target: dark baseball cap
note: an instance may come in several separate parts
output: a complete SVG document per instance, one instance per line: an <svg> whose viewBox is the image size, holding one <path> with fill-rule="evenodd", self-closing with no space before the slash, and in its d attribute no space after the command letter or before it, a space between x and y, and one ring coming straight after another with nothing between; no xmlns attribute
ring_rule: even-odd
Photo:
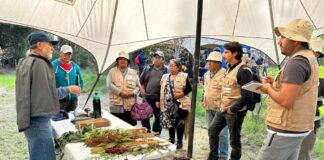
<svg viewBox="0 0 324 160"><path fill-rule="evenodd" d="M51 45L55 45L58 44L59 41L55 40L51 40L48 35L42 32L31 32L33 33L29 34L28 39L30 45L33 46L38 42L49 42L53 44Z"/></svg>

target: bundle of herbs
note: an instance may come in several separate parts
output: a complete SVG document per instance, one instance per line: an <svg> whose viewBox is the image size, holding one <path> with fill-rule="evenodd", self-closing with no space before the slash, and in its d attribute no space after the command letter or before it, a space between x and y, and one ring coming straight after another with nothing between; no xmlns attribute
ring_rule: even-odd
<svg viewBox="0 0 324 160"><path fill-rule="evenodd" d="M63 134L57 141L60 146L60 151L62 151L67 143L84 142L86 146L91 148L91 154L97 154L104 157L112 157L117 155L121 156L130 154L135 155L148 153L159 150L163 149L167 149L169 144L165 141L161 141L154 138L156 133L146 133L146 128L140 128L125 130L120 129L114 130L110 130L98 129L93 125L88 125L88 126L78 131L74 132L68 132Z"/></svg>

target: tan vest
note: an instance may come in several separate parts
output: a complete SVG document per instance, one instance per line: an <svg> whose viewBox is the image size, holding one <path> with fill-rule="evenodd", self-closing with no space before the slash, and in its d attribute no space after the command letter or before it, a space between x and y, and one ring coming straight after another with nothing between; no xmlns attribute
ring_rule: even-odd
<svg viewBox="0 0 324 160"><path fill-rule="evenodd" d="M294 54L292 57L299 55L307 58L310 63L311 67L311 74L309 78L306 82L301 85L301 89L299 94L294 103L293 107L289 109L283 107L276 103L273 99L269 98L269 100L266 112L266 118L265 120L266 124L274 128L290 131L295 131L300 132L312 130L314 127L314 117L316 110L316 103L318 91L319 77L319 73L318 64L316 58L313 53L309 50L303 50ZM284 71L284 66L279 72L273 84L273 88L279 92L281 85L282 74Z"/></svg>
<svg viewBox="0 0 324 160"><path fill-rule="evenodd" d="M115 67L111 69L111 82L117 87L122 90L125 90L133 93L136 87L137 77L137 72L134 70L130 68L127 69L127 73L125 77L123 77L122 72L116 67ZM123 98L119 95L116 95L111 92L109 94L110 104L118 106L123 106L126 111L132 110L131 109L131 108L135 103L136 102L135 97Z"/></svg>
<svg viewBox="0 0 324 160"><path fill-rule="evenodd" d="M237 81L237 74L242 65L244 65L246 64L242 62L239 64L233 69L230 72L226 71L225 72L224 78L222 80L221 100L221 111L227 111L227 109L233 106L241 97L240 86Z"/></svg>
<svg viewBox="0 0 324 160"><path fill-rule="evenodd" d="M174 86L173 90L175 93L178 92L183 92L185 88L186 85L187 73L179 72L175 79L174 80ZM164 92L167 82L168 84L169 75L171 74L164 74L162 77L161 82L160 99L160 107L163 112L164 110ZM185 95L185 96L177 100L180 102L180 106L179 107L190 112L191 102L191 100L188 95Z"/></svg>
<svg viewBox="0 0 324 160"><path fill-rule="evenodd" d="M221 99L221 90L222 88L221 83L223 76L224 78L225 69L221 68L211 79L209 70L208 73L207 71L204 77L204 100L206 105L206 109L211 110L216 110L216 108L220 107Z"/></svg>

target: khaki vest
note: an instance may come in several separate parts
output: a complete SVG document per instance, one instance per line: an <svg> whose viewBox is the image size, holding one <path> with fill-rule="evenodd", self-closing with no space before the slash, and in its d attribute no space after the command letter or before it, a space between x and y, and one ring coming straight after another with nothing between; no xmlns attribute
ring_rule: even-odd
<svg viewBox="0 0 324 160"><path fill-rule="evenodd" d="M204 77L204 101L206 105L206 109L211 110L216 110L216 108L220 107L221 99L221 90L222 88L221 83L225 73L225 69L221 68L211 79L210 72L211 71L206 72L205 76Z"/></svg>
<svg viewBox="0 0 324 160"><path fill-rule="evenodd" d="M116 67L115 67L111 69L111 82L117 87L122 90L125 90L133 93L136 87L137 77L137 72L134 70L130 68L127 69L127 72L125 77L123 77L122 72ZM116 95L111 92L109 94L110 104L112 105L119 106L123 106L126 111L132 110L131 109L133 105L134 105L136 101L135 97L123 98L119 95Z"/></svg>
<svg viewBox="0 0 324 160"><path fill-rule="evenodd" d="M237 74L242 65L245 65L245 63L241 62L233 69L229 72L229 70L226 70L224 76L224 77L222 80L221 100L221 106L220 110L224 112L228 110L227 109L231 107L241 98L241 94L240 90L241 86L238 84L237 79Z"/></svg>
<svg viewBox="0 0 324 160"><path fill-rule="evenodd" d="M178 92L183 92L184 90L186 85L187 73L179 72L175 79L174 80L174 86L173 90L175 93ZM164 110L164 92L167 82L168 84L169 76L171 74L164 74L162 77L161 82L160 99L160 107L163 112ZM185 96L177 100L180 102L180 106L179 107L190 112L191 104L191 100L188 95L185 95Z"/></svg>
<svg viewBox="0 0 324 160"><path fill-rule="evenodd" d="M307 58L311 66L311 74L309 78L306 82L301 85L301 89L299 94L294 103L293 107L289 109L283 107L276 103L273 99L269 98L269 100L266 112L266 118L265 120L266 124L274 128L290 131L295 131L300 132L312 130L314 127L314 117L316 109L316 103L318 91L319 77L319 70L317 61L312 51L308 50L303 50L294 54L292 57L294 57L298 55ZM282 74L284 71L284 66L278 73L278 75L275 80L273 84L273 88L279 92L281 85Z"/></svg>

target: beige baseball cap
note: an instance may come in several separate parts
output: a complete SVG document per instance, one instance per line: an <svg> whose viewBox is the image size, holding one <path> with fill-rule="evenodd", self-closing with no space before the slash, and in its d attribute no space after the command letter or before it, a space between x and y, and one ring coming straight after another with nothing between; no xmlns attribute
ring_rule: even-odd
<svg viewBox="0 0 324 160"><path fill-rule="evenodd" d="M310 22L306 21L308 20L300 19L294 19L288 23L287 27L275 27L274 30L277 36L281 36L281 35L287 38L295 41L304 42L309 42L310 38L311 40L312 33L314 29Z"/></svg>
<svg viewBox="0 0 324 160"><path fill-rule="evenodd" d="M222 62L222 56L220 52L214 51L212 52L211 52L206 60L207 61L215 61Z"/></svg>

